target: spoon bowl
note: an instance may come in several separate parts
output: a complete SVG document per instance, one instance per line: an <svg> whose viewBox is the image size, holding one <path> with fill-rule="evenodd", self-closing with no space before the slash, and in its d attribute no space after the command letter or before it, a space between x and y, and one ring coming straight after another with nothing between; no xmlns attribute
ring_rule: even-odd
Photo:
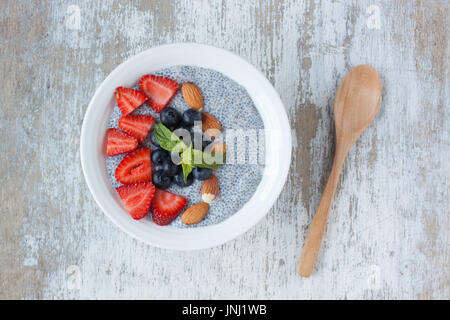
<svg viewBox="0 0 450 320"><path fill-rule="evenodd" d="M381 97L381 83L378 74L375 69L367 65L360 65L349 71L341 82L337 91L334 106L335 125L337 142L342 139L353 144L356 140L369 125L374 118L378 110Z"/></svg>

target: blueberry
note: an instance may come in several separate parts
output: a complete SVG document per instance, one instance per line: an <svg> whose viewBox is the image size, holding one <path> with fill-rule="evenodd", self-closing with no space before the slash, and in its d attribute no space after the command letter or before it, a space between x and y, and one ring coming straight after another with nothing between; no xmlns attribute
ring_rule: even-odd
<svg viewBox="0 0 450 320"><path fill-rule="evenodd" d="M165 159L162 165L163 166L163 170L166 175L171 177L177 174L178 170L178 166L174 163L173 162L171 158L170 157L166 159Z"/></svg>
<svg viewBox="0 0 450 320"><path fill-rule="evenodd" d="M189 130L192 135L196 133L200 133L203 134L202 127L200 125L196 126L198 125L194 125L189 127Z"/></svg>
<svg viewBox="0 0 450 320"><path fill-rule="evenodd" d="M203 132L195 127L192 127L190 131L191 133L192 140L194 149L202 150L202 145L204 138Z"/></svg>
<svg viewBox="0 0 450 320"><path fill-rule="evenodd" d="M194 109L187 109L183 114L183 122L184 124L189 126L193 126L195 121L202 121L202 117L201 112L198 111Z"/></svg>
<svg viewBox="0 0 450 320"><path fill-rule="evenodd" d="M189 147L190 143L191 145L192 137L189 130L184 128L179 128L172 132Z"/></svg>
<svg viewBox="0 0 450 320"><path fill-rule="evenodd" d="M202 145L202 151L206 149L209 145L213 143L212 141L203 140Z"/></svg>
<svg viewBox="0 0 450 320"><path fill-rule="evenodd" d="M212 173L212 169L195 167L192 171L192 173L195 179L200 180L205 180L209 178L210 177Z"/></svg>
<svg viewBox="0 0 450 320"><path fill-rule="evenodd" d="M176 129L183 129L189 131L191 130L192 126L188 125L181 121L176 127Z"/></svg>
<svg viewBox="0 0 450 320"><path fill-rule="evenodd" d="M182 153L172 152L171 151L170 158L174 164L179 165L181 164L181 159L182 161L181 154Z"/></svg>
<svg viewBox="0 0 450 320"><path fill-rule="evenodd" d="M157 140L154 134L154 129L152 128L150 132L150 140L153 145L157 147L159 147L160 146L158 141Z"/></svg>
<svg viewBox="0 0 450 320"><path fill-rule="evenodd" d="M206 147L210 145L212 142L213 144L214 139L210 138L207 134L203 133L202 134L202 151L204 151Z"/></svg>
<svg viewBox="0 0 450 320"><path fill-rule="evenodd" d="M166 107L161 111L160 115L160 119L163 124L167 127L172 128L172 130L176 127L181 120L181 116L177 110L171 107Z"/></svg>
<svg viewBox="0 0 450 320"><path fill-rule="evenodd" d="M160 189L166 189L170 186L172 182L172 178L168 176L163 172L165 171L157 171L153 173L152 177L152 181L155 186Z"/></svg>
<svg viewBox="0 0 450 320"><path fill-rule="evenodd" d="M160 148L157 149L152 151L151 154L151 158L154 164L157 165L162 165L165 159L169 158L170 160L170 155L167 151Z"/></svg>
<svg viewBox="0 0 450 320"><path fill-rule="evenodd" d="M180 165L178 172L173 178L175 183L180 186L182 187L186 187L192 185L194 179L192 173L190 173L187 177L187 181L185 184L184 179L183 171Z"/></svg>
<svg viewBox="0 0 450 320"><path fill-rule="evenodd" d="M159 164L157 165L153 165L152 170L154 171L152 172L161 171L163 170L163 164Z"/></svg>
<svg viewBox="0 0 450 320"><path fill-rule="evenodd" d="M190 128L191 139L193 142L193 148L199 150L203 151L207 145L208 146L212 141L212 139L207 135L202 132L201 127L194 126Z"/></svg>

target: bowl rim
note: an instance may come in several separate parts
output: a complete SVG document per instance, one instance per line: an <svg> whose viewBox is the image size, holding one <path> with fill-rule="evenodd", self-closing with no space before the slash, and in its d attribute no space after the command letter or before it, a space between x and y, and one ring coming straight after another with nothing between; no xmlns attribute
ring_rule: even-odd
<svg viewBox="0 0 450 320"><path fill-rule="evenodd" d="M209 248L220 245L233 239L244 233L257 224L267 213L273 205L281 192L287 178L291 161L292 145L291 130L285 108L278 94L272 85L262 73L242 58L227 50L208 45L193 43L175 43L153 47L129 58L113 69L97 88L86 110L83 121L80 138L80 157L84 176L89 189L94 199L107 217L121 229L134 238L160 248L179 250L192 250ZM95 108L113 97L106 98L105 93L113 87L114 79L138 62L144 59L167 56L174 52L181 53L188 59L190 54L213 54L217 59L208 62L202 61L201 65L190 64L218 71L245 87L263 119L265 131L268 125L262 113L270 111L271 117L270 122L275 121L278 125L271 126L276 130L273 139L277 148L281 153L275 164L276 168L269 169L266 161L263 177L251 199L239 210L230 217L217 224L202 227L190 228L177 228L169 226L162 227L158 226L148 219L132 220L121 204L115 206L107 201L108 195L120 202L120 198L115 192L111 193L112 187L108 180L110 187L106 186L107 190L102 190L97 179L104 179L105 172L95 172L94 167L101 168L102 164L99 158L103 158L103 165L106 169L104 150L102 156L100 148L93 149L92 142L92 132L97 131L97 141L106 128L100 124L95 131L94 114L97 118L101 115ZM261 88L263 96L252 96L251 90L236 79L231 76L232 73L238 74L244 71L248 73L245 77L255 78ZM277 170L276 175L278 179L274 180L272 175L270 188L261 187L268 171ZM265 99L269 99L274 105L274 110L261 109ZM126 213L127 222L118 212L118 208ZM159 69L180 64L170 64L162 65ZM268 142L266 130L266 159L268 153L267 148ZM222 61L226 61L227 70L221 65ZM244 212L253 212L243 219ZM109 120L111 112L104 112ZM152 233L142 232L151 228ZM220 68L213 65L219 61ZM103 115L103 124L107 123ZM167 239L168 234L172 239ZM142 74L150 73L147 71Z"/></svg>

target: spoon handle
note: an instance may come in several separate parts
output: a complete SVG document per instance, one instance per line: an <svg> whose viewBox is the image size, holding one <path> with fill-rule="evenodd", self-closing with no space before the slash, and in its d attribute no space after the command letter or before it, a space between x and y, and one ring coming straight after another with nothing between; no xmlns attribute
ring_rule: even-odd
<svg viewBox="0 0 450 320"><path fill-rule="evenodd" d="M304 244L298 268L298 274L303 277L309 277L311 274L321 246L323 235L324 234L330 209L337 186L341 170L347 153L341 148L337 148L330 174L314 217L308 234Z"/></svg>

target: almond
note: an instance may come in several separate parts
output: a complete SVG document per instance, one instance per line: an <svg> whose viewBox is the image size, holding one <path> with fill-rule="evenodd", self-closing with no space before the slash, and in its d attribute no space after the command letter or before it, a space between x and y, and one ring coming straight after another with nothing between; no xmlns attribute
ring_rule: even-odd
<svg viewBox="0 0 450 320"><path fill-rule="evenodd" d="M226 153L226 144L223 142L216 142L212 145L211 150L211 152L209 152L213 155L216 153L222 153L224 156ZM225 158L222 158L222 162L226 161L225 160ZM212 170L216 170L220 167L217 167Z"/></svg>
<svg viewBox="0 0 450 320"><path fill-rule="evenodd" d="M212 145L211 150L211 154L219 153L226 154L226 144L223 142L216 142Z"/></svg>
<svg viewBox="0 0 450 320"><path fill-rule="evenodd" d="M187 82L183 84L181 88L182 94L186 103L193 109L201 111L203 109L204 103L202 94L200 89L194 83L190 82Z"/></svg>
<svg viewBox="0 0 450 320"><path fill-rule="evenodd" d="M208 113L204 112L202 112L202 128L205 133L210 137L214 139L220 136L222 129L222 127L220 123L215 117Z"/></svg>
<svg viewBox="0 0 450 320"><path fill-rule="evenodd" d="M219 192L219 186L217 177L213 174L212 173L210 177L209 178L205 180L201 189L201 194L203 201L209 204L216 199L217 196Z"/></svg>
<svg viewBox="0 0 450 320"><path fill-rule="evenodd" d="M185 210L181 217L182 222L185 224L190 225L199 223L206 215L209 209L209 204L205 202L202 202L195 204Z"/></svg>

